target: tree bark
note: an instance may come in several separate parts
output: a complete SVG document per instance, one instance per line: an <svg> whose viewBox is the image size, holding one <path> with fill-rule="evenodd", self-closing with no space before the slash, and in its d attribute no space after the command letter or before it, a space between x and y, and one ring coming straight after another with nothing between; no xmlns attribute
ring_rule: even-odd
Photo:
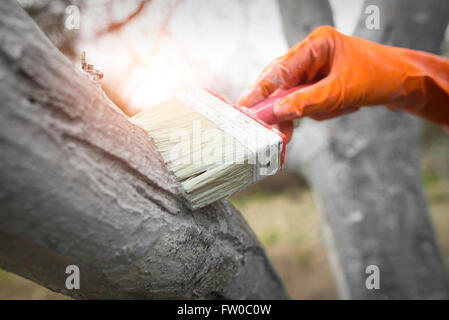
<svg viewBox="0 0 449 320"><path fill-rule="evenodd" d="M353 114L321 123L305 119L296 131L287 153L286 166L293 172L303 172L313 187L319 209L322 213L324 233L341 298L370 299L449 298L449 289L447 275L429 215L423 191L420 170L420 120L408 114L389 111L381 107L370 107ZM366 15L363 11L354 35L386 44L437 52L441 43L448 20L449 2L440 0L422 2L417 0L379 1L365 1L364 9L372 4L380 8L380 30L368 30L365 25ZM377 265L380 271L380 289L369 290L364 284L368 276L365 269L370 265ZM299 20L304 12L283 10ZM293 37L286 34L290 44Z"/></svg>
<svg viewBox="0 0 449 320"><path fill-rule="evenodd" d="M0 267L30 279L53 290L77 298L185 298L285 299L287 294L259 242L239 212L226 201L220 201L201 210L193 211L188 209L173 175L166 170L152 140L144 131L130 123L124 114L108 100L99 87L77 69L56 49L15 1L0 1L0 94L2 105L0 112ZM66 267L73 264L80 268L81 286L78 291L65 288Z"/></svg>
<svg viewBox="0 0 449 320"><path fill-rule="evenodd" d="M300 0L278 0L281 14L284 33L289 46L292 46L303 39L316 28L322 25L334 25L332 10L328 1L329 0L318 0L314 1Z"/></svg>

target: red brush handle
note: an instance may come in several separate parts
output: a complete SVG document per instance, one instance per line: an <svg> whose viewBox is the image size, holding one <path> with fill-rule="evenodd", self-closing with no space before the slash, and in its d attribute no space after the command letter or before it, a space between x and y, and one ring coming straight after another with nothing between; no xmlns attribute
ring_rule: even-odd
<svg viewBox="0 0 449 320"><path fill-rule="evenodd" d="M291 93L309 85L300 85L290 89L281 91L281 92L271 97L265 99L254 106L245 110L251 114L258 119L263 121L268 124L274 124L279 122L277 118L274 113L273 109L276 103L281 99Z"/></svg>

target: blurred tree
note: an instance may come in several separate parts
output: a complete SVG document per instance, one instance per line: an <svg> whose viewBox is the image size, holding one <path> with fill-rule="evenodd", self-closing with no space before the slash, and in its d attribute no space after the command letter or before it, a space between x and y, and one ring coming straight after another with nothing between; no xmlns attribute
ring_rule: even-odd
<svg viewBox="0 0 449 320"><path fill-rule="evenodd" d="M295 133L287 154L287 166L291 171L304 173L314 189L317 204L322 214L323 230L327 242L329 255L341 297L358 299L409 298L449 298L449 285L445 268L435 237L422 188L420 169L420 150L421 120L401 112L392 112L380 107L363 109L357 113L321 123L305 118ZM434 52L438 52L449 17L449 2L442 0L423 1L415 0L404 0L388 1L365 1L355 35L360 37L390 45L401 46ZM332 24L332 15L327 1L309 1L279 0L286 35L289 45L293 45L318 24ZM366 288L366 268L371 265L379 266L380 273L380 290L370 290ZM369 30L365 23L367 16L364 10L369 5L376 5L380 10L380 29Z"/></svg>

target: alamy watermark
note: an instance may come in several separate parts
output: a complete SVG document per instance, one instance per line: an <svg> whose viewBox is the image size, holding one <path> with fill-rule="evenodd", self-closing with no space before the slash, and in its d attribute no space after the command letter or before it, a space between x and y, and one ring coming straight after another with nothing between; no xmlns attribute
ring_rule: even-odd
<svg viewBox="0 0 449 320"><path fill-rule="evenodd" d="M80 14L80 10L78 6L74 5L70 5L66 7L65 12L65 22L64 24L66 29L71 30L79 30L80 28L80 18L81 18Z"/></svg>
<svg viewBox="0 0 449 320"><path fill-rule="evenodd" d="M365 286L368 290L379 289L380 289L380 270L378 266L376 265L368 265L365 270L365 273L368 274L368 275L365 281Z"/></svg>
<svg viewBox="0 0 449 320"><path fill-rule="evenodd" d="M70 275L66 278L65 285L68 290L80 289L80 270L78 266L74 265L70 265L66 267L65 273Z"/></svg>
<svg viewBox="0 0 449 320"><path fill-rule="evenodd" d="M365 14L369 15L365 18L365 27L369 30L380 30L380 8L376 5L368 5L365 9Z"/></svg>

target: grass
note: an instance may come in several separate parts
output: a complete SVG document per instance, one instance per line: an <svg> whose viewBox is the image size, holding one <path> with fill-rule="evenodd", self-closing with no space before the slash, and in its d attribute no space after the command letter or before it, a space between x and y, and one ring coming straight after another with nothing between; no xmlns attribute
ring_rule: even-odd
<svg viewBox="0 0 449 320"><path fill-rule="evenodd" d="M251 226L261 240L287 289L293 299L332 299L337 298L336 288L326 256L321 236L319 222L319 216L314 205L311 191L300 187L289 187L288 191L277 193L279 192L262 191L263 185L259 185L247 195L239 194L230 200L240 209ZM449 180L432 174L431 178L424 179L424 187L440 247L447 263L449 266Z"/></svg>
<svg viewBox="0 0 449 320"><path fill-rule="evenodd" d="M259 237L288 291L291 297L295 299L332 299L337 298L337 292L327 260L325 250L322 244L318 214L315 209L311 192L302 190L297 187L288 192L278 193L269 193L257 192L249 196L237 196L230 199L244 215L248 222Z"/></svg>
<svg viewBox="0 0 449 320"><path fill-rule="evenodd" d="M446 257L446 263L449 267L449 180L445 180L441 181L438 181L429 185L425 188L428 201L430 206L431 214L435 227L437 233L438 239L439 244L444 256Z"/></svg>
<svg viewBox="0 0 449 320"><path fill-rule="evenodd" d="M0 270L0 300L11 299L42 300L52 300L69 299L69 298L61 294L56 293L20 276Z"/></svg>

